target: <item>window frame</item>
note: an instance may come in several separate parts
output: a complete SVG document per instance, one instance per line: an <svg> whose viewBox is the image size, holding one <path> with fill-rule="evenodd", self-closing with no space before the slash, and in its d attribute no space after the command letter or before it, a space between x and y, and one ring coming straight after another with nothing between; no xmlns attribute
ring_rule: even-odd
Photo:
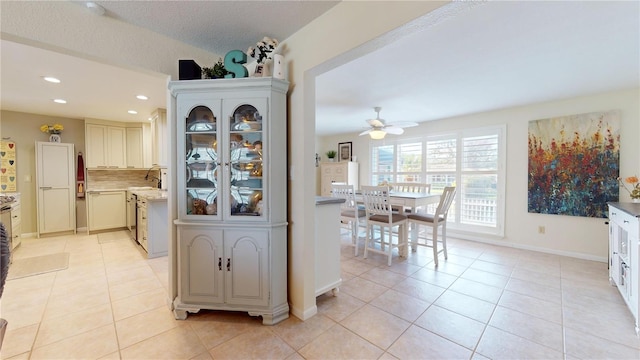
<svg viewBox="0 0 640 360"><path fill-rule="evenodd" d="M406 182L397 180L406 173L398 171L399 146L414 143L421 143L422 155L420 172L417 176L420 182L428 182L429 176L438 175L445 175L452 176L455 180L455 184L462 184L463 176L476 175L496 175L496 221L495 226L465 224L461 222L461 211L462 187L456 185L458 190L449 215L447 227L452 234L465 235L480 234L500 237L504 237L504 231L506 180L506 125L499 125L428 134L422 137L398 138L391 140L385 139L384 143L370 142L370 165L369 178L373 185L377 184L376 178L383 176L388 177L390 182ZM463 170L463 140L467 138L497 135L497 145L496 170ZM456 141L455 170L451 171L431 170L427 168L427 143L431 141L445 140L451 139ZM376 149L383 146L392 146L393 154L392 167L391 171L374 171L377 167L374 161Z"/></svg>

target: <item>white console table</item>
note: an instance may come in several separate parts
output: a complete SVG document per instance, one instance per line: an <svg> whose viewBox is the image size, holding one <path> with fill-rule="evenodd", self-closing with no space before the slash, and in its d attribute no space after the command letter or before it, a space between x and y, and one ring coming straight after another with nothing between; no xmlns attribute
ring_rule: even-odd
<svg viewBox="0 0 640 360"><path fill-rule="evenodd" d="M639 287L640 273L640 203L625 203L613 202L609 204L609 277L611 284L617 286L623 298L634 317L635 321L635 328L637 335L640 331L638 322L640 305Z"/></svg>

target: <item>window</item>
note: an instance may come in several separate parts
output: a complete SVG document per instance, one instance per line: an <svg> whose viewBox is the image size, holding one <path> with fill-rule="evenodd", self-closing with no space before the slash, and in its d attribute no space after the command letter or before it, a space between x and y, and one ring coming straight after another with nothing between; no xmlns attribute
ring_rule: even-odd
<svg viewBox="0 0 640 360"><path fill-rule="evenodd" d="M394 182L423 182L431 184L432 193L441 193L445 186L457 186L456 198L450 210L448 219L450 229L468 232L479 232L502 236L503 232L504 203L503 198L505 182L503 173L505 156L504 135L504 126L479 129L467 129L452 133L427 136L419 142L413 139L372 147L372 185L383 181Z"/></svg>

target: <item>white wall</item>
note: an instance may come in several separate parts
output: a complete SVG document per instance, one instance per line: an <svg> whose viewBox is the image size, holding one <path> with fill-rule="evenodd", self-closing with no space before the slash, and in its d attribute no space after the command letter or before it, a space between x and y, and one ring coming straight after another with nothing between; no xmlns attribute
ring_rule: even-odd
<svg viewBox="0 0 640 360"><path fill-rule="evenodd" d="M561 100L427 122L411 130L411 134L398 136L399 139L408 138L453 130L491 125L507 124L506 208L505 237L501 239L476 238L479 240L492 242L502 245L530 249L603 261L607 258L608 231L604 219L527 213L528 121L558 116L621 109L621 129L620 172L621 176L629 176L640 173L640 144L637 140L640 136L640 89L633 89L570 99ZM360 137L355 133L318 138L317 145L320 154L337 147L338 142L353 141L353 155L357 155L360 166L360 184L369 184L370 162L369 149L371 140L367 137ZM630 201L629 195L621 190L621 201ZM538 226L545 226L545 234L538 234Z"/></svg>
<svg viewBox="0 0 640 360"><path fill-rule="evenodd" d="M360 46L444 4L445 2L368 2L342 2L283 42L282 45L286 50L284 54L287 65L287 77L291 84L289 95L289 160L290 170L289 193L289 292L291 313L304 320L317 312L315 304L314 278L315 184L313 180L315 170L315 76L345 61L344 57L354 55L350 50ZM370 51L375 50L370 48L362 51Z"/></svg>

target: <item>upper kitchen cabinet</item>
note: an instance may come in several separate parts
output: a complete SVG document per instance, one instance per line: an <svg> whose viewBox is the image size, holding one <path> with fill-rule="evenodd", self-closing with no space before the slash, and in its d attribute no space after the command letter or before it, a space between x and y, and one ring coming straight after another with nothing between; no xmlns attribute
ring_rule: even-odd
<svg viewBox="0 0 640 360"><path fill-rule="evenodd" d="M274 324L287 318L289 311L287 300L287 243L286 96L288 82L270 78L242 78L195 81L175 81L169 83L176 120L176 163L178 219L173 222L177 225L177 267L170 271L177 271L178 295L173 303L175 318L186 319L187 313L207 309L243 311L262 316L264 324Z"/></svg>
<svg viewBox="0 0 640 360"><path fill-rule="evenodd" d="M98 169L111 169L126 168L126 131L124 127L109 126L105 125L86 123L86 133L85 137L87 156L87 167Z"/></svg>
<svg viewBox="0 0 640 360"><path fill-rule="evenodd" d="M145 168L144 159L143 134L143 127L136 127L134 128L126 128L126 164L127 168Z"/></svg>
<svg viewBox="0 0 640 360"><path fill-rule="evenodd" d="M158 109L152 113L151 131L152 147L152 164L162 167L166 167L168 163L167 157L168 151L167 128L166 109Z"/></svg>
<svg viewBox="0 0 640 360"><path fill-rule="evenodd" d="M149 127L149 124L112 122L96 120L86 120L85 123L86 160L88 169L145 169L151 166L149 157L150 149L150 140L145 127Z"/></svg>

